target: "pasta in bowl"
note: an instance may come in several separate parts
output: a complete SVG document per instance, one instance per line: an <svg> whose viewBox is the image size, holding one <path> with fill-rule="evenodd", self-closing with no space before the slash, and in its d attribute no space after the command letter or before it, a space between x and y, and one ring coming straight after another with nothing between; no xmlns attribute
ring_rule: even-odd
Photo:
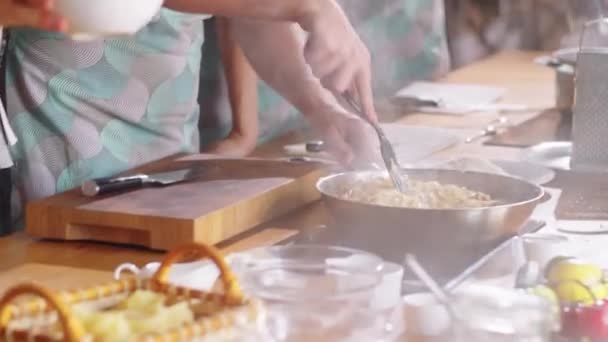
<svg viewBox="0 0 608 342"><path fill-rule="evenodd" d="M397 191L391 181L388 177L379 176L371 178L343 189L340 195L341 199L371 204L393 207L404 208L437 209L478 208L489 206L496 203L490 195L480 192L471 190L465 187L451 184L443 184L436 181L419 181L415 180L409 181L409 193L402 193Z"/></svg>
<svg viewBox="0 0 608 342"><path fill-rule="evenodd" d="M401 263L406 252L416 254L425 262L446 264L445 269L454 270L467 265L505 239L516 235L528 220L544 194L543 189L537 185L510 176L468 171L433 169L407 169L406 173L410 179L412 194L401 195L393 189L386 172L374 171L356 171L333 174L323 178L317 184L325 206L332 220L337 242L348 247L368 250L392 262ZM456 262L459 255L461 261Z"/></svg>

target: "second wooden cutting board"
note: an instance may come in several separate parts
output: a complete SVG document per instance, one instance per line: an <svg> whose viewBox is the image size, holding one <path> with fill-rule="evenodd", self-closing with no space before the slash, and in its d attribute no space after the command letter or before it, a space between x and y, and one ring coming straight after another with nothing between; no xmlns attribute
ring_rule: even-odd
<svg viewBox="0 0 608 342"><path fill-rule="evenodd" d="M184 243L195 242L215 244L316 200L321 196L315 188L316 181L323 173L321 164L259 159L219 159L202 156L183 160L161 162L138 170L147 173L166 171L190 167L203 168L202 176L184 183L162 188L148 188L94 198L84 197L78 189L28 204L26 221L27 233L35 237L65 240L90 240L138 245L159 250L167 250Z"/></svg>

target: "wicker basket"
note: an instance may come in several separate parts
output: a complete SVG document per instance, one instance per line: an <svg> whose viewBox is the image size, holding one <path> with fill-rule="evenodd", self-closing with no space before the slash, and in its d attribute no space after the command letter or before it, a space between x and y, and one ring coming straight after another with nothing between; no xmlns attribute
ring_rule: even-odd
<svg viewBox="0 0 608 342"><path fill-rule="evenodd" d="M100 309L112 307L127 296L138 290L147 290L164 294L174 302L187 301L195 316L194 322L165 332L134 337L139 341L189 341L237 330L246 325L254 325L261 315L263 309L260 302L254 299L245 298L236 278L218 251L212 247L196 244L192 244L177 249L169 253L153 277L147 280L131 278L88 289L56 293L34 284L22 284L9 289L0 300L0 340L13 341L94 341L95 337L85 330L81 321L74 315L73 306L77 304L91 304ZM168 284L168 276L171 266L186 257L210 258L220 270L224 293L205 292ZM20 304L13 304L14 299L23 296L35 297ZM56 327L59 322L62 332L50 327Z"/></svg>

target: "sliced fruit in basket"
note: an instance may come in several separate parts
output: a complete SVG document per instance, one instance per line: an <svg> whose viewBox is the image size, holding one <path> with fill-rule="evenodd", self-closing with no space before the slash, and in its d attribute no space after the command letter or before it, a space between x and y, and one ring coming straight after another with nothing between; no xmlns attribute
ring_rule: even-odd
<svg viewBox="0 0 608 342"><path fill-rule="evenodd" d="M9 289L0 299L0 336L13 341L26 341L33 340L78 342L86 340L109 342L149 339L156 341L188 341L226 332L234 334L245 325L255 326L263 309L259 301L244 297L236 278L219 253L212 247L200 245L189 245L170 253L152 279L143 280L132 278L113 282L105 285L72 292L56 293L32 284L22 284ZM194 252L198 258L210 257L220 270L224 293L205 292L172 285L167 282L170 266ZM38 297L17 306L11 303L21 296Z"/></svg>
<svg viewBox="0 0 608 342"><path fill-rule="evenodd" d="M544 298L548 300L551 303L555 305L559 305L559 299L555 291L549 287L545 285L541 285L528 289L531 293Z"/></svg>
<svg viewBox="0 0 608 342"><path fill-rule="evenodd" d="M88 333L96 337L97 340L102 341L118 341L123 340L125 341L132 337L132 331L128 320L123 312L92 312L82 316L78 317L81 321L85 330Z"/></svg>
<svg viewBox="0 0 608 342"><path fill-rule="evenodd" d="M590 286L601 284L603 282L604 272L602 268L596 265L575 258L559 257L551 261L547 266L545 274L548 281L553 284L569 280L578 281Z"/></svg>
<svg viewBox="0 0 608 342"><path fill-rule="evenodd" d="M582 282L564 281L556 285L552 285L561 303L565 305L572 304L578 304L591 305L596 302L607 298L606 286L600 284L593 286L589 286L585 285L585 287L581 286Z"/></svg>

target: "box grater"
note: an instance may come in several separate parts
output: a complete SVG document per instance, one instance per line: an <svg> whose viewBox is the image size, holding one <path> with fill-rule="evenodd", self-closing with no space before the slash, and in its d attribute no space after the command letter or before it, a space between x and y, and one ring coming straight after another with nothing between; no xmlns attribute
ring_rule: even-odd
<svg viewBox="0 0 608 342"><path fill-rule="evenodd" d="M580 49L577 65L575 102L573 112L573 149L571 163L572 170L592 172L608 172L608 48Z"/></svg>

